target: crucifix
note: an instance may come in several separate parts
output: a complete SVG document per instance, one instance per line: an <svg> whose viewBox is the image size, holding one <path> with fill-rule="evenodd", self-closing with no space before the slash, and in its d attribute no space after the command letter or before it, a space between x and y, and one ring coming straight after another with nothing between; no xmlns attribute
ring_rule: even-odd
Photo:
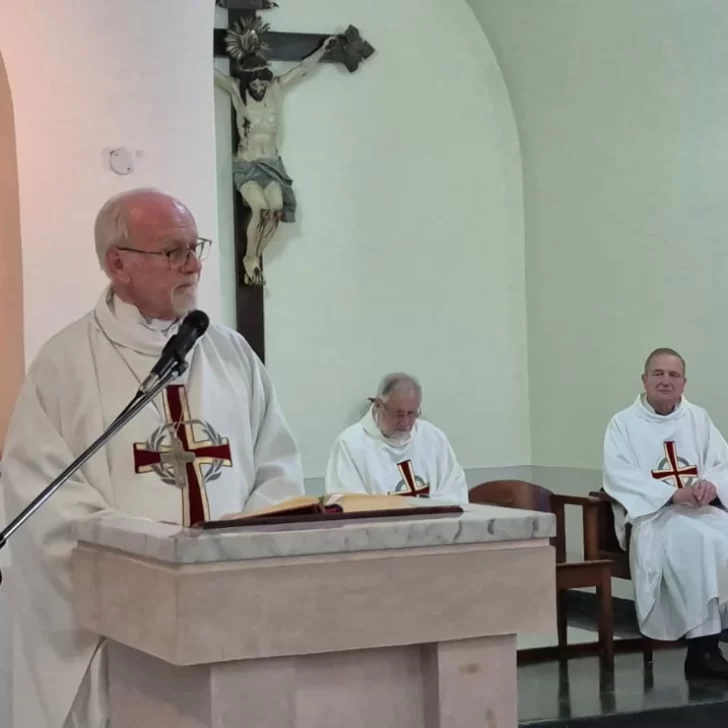
<svg viewBox="0 0 728 728"><path fill-rule="evenodd" d="M357 29L351 25L343 34L327 36L322 34L272 32L256 11L277 7L273 0L217 0L217 5L228 9L228 29L215 29L214 57L231 59L229 75L215 69L215 82L231 99L233 119L233 181L235 206L234 219L237 328L263 361L265 352L264 341L263 274L262 253L277 231L279 224L294 222L297 204L293 182L281 158L278 147L278 133L282 103L286 87L309 73L321 62L341 63L352 73L374 53L374 48L362 39ZM277 77L269 66L270 61L289 61L297 64Z"/></svg>
<svg viewBox="0 0 728 728"><path fill-rule="evenodd" d="M173 471L175 482L181 493L187 488L187 480L186 475L187 465L193 464L196 460L196 456L194 452L187 450L182 442L174 432L172 435L169 449L164 451L160 452L159 462L164 467L168 467Z"/></svg>

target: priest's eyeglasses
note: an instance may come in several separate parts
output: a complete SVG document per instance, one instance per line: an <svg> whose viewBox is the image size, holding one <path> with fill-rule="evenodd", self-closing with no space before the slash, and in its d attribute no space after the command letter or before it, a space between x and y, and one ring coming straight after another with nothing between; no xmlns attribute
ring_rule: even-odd
<svg viewBox="0 0 728 728"><path fill-rule="evenodd" d="M198 238L197 241L188 246L181 246L165 251L147 251L135 248L116 246L118 250L148 255L163 256L167 258L171 268L176 269L183 267L188 262L190 255L194 255L199 261L205 260L209 254L212 243L211 239Z"/></svg>
<svg viewBox="0 0 728 728"><path fill-rule="evenodd" d="M421 408L419 408L415 411L394 410L387 406L384 402L380 402L381 407L389 414L389 416L399 420L406 419L418 419L422 413Z"/></svg>

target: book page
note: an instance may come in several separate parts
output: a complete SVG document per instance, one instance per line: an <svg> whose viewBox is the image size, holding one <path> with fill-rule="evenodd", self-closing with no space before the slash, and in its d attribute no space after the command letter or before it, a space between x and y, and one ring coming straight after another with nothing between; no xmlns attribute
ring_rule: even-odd
<svg viewBox="0 0 728 728"><path fill-rule="evenodd" d="M289 499L278 504L264 508L255 510L223 515L220 519L214 520L231 520L270 515L282 515L294 511L305 509L309 509L313 510L321 505L321 498L313 496L301 496Z"/></svg>
<svg viewBox="0 0 728 728"><path fill-rule="evenodd" d="M332 494L324 498L323 502L324 506L340 506L344 513L355 512L398 510L409 508L416 508L416 506L409 502L410 498L394 495L377 495L344 493L342 494Z"/></svg>

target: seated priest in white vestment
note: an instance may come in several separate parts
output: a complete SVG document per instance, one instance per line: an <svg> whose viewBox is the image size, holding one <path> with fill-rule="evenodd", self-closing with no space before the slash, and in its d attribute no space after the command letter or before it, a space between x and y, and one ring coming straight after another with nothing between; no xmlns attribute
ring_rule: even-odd
<svg viewBox="0 0 728 728"><path fill-rule="evenodd" d="M414 376L394 372L385 376L380 383L376 397L366 415L357 423L344 430L334 443L327 467L325 485L327 493L354 492L422 497L454 504L468 503L468 490L464 473L445 434L434 425L420 418L422 395L422 387Z"/></svg>
<svg viewBox="0 0 728 728"><path fill-rule="evenodd" d="M80 519L98 519L114 513L188 525L228 513L263 507L303 494L303 474L297 447L279 405L268 373L240 334L212 323L187 356L189 368L81 468L10 540L15 603L17 607L13 707L15 728L104 728L109 725L105 644L93 634L76 627L72 605L70 558L74 543L68 526ZM194 218L184 204L156 190L134 190L110 199L99 212L95 228L96 253L110 283L93 310L49 340L31 365L12 417L3 460L3 489L8 519L15 516L107 428L137 392L186 313L195 308L197 284L211 241L200 238ZM60 248L59 271L72 265Z"/></svg>
<svg viewBox="0 0 728 728"><path fill-rule="evenodd" d="M682 395L686 384L684 360L676 351L664 348L651 353L646 362L643 375L644 393L628 408L616 414L608 425L604 446L604 489L616 501L615 516L619 541L626 548L626 525L631 526L629 549L637 615L642 633L653 639L671 641L686 637L688 648L684 671L688 677L728 677L728 665L719 648L719 635L728 622L728 513L723 509L728 502L728 445L705 410L688 402Z"/></svg>

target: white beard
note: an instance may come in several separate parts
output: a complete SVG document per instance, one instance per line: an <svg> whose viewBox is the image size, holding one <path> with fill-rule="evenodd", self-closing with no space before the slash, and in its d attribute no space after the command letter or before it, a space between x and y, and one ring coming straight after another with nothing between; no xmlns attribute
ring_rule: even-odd
<svg viewBox="0 0 728 728"><path fill-rule="evenodd" d="M197 286L191 289L188 288L177 291L172 294L172 305L178 317L183 317L196 307L197 295Z"/></svg>
<svg viewBox="0 0 728 728"><path fill-rule="evenodd" d="M395 431L390 434L385 433L381 428L379 414L375 412L374 417L377 426L383 438L388 442L393 445L399 446L407 443L411 436L411 431Z"/></svg>
<svg viewBox="0 0 728 728"><path fill-rule="evenodd" d="M409 439L412 433L408 431L396 431L391 435L387 435L382 432L383 437L388 441L395 445L401 445L406 443Z"/></svg>

